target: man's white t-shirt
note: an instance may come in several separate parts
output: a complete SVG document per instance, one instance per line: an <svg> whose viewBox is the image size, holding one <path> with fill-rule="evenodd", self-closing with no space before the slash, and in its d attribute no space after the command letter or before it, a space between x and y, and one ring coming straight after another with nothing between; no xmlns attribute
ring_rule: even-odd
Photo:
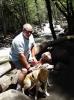
<svg viewBox="0 0 74 100"><path fill-rule="evenodd" d="M30 55L31 58L31 51L32 47L36 44L35 43L32 33L29 38L30 39L25 38L23 34L23 32L22 32L14 38L12 42L12 45L10 54L9 59L10 57L10 61L14 62L14 64L18 67L22 66L21 65L19 61L19 56L18 58L19 54L20 53L24 53L28 61Z"/></svg>

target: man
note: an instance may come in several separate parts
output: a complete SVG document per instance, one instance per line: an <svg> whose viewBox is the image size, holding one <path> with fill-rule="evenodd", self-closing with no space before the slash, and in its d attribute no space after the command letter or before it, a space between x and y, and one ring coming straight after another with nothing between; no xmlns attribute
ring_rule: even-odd
<svg viewBox="0 0 74 100"><path fill-rule="evenodd" d="M35 43L32 33L33 28L32 27L30 24L27 23L23 25L23 29L22 32L13 39L11 49L10 56L10 60L11 64L15 66L19 71L20 72L18 78L18 83L19 83L18 86L17 88L21 86L22 85L19 85L20 84L22 84L24 77L28 71L29 69L30 71L30 63L32 63L32 61L36 64L37 63L37 59L35 57Z"/></svg>

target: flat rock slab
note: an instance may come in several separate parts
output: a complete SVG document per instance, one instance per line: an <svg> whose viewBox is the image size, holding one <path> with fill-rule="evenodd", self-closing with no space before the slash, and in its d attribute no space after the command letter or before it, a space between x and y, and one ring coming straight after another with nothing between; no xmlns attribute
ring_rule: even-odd
<svg viewBox="0 0 74 100"><path fill-rule="evenodd" d="M17 82L19 71L18 73L17 69L13 69L15 70L10 71L8 74L4 75L0 78L0 88L3 90L1 91L6 91L7 88L12 84L16 84Z"/></svg>
<svg viewBox="0 0 74 100"><path fill-rule="evenodd" d="M11 48L1 48L0 51L0 64L4 62L9 61L9 53Z"/></svg>
<svg viewBox="0 0 74 100"><path fill-rule="evenodd" d="M7 63L0 64L0 77L8 71L11 70L11 66L9 62L5 62Z"/></svg>

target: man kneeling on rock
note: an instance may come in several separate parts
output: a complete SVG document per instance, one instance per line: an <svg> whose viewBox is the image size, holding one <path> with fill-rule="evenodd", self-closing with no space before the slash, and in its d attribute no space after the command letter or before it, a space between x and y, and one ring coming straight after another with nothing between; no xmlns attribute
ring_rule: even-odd
<svg viewBox="0 0 74 100"><path fill-rule="evenodd" d="M10 53L10 57L9 55L11 65L18 69L19 75L18 74L18 79L17 90L21 90L21 87L25 76L31 69L31 65L34 65L38 63L42 63L46 60L43 61L42 59L39 61L38 62L35 56L36 52L35 51L35 46L36 48L35 43L32 33L33 28L32 27L30 24L27 23L23 25L23 29L21 33L19 34L13 39ZM49 58L51 59L51 55Z"/></svg>

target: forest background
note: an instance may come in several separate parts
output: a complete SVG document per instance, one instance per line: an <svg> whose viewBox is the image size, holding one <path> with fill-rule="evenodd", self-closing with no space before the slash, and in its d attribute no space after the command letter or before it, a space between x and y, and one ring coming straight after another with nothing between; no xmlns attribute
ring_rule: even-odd
<svg viewBox="0 0 74 100"><path fill-rule="evenodd" d="M14 36L18 34L22 29L22 25L27 22L32 24L34 27L34 29L36 25L36 27L38 26L41 30L42 26L40 26L44 23L50 22L49 23L51 31L51 35L52 35L54 41L50 43L49 41L48 44L49 42L48 47L51 43L51 46L54 47L50 49L52 50L51 52L53 60L53 63L55 67L55 69L58 74L56 76L55 74L57 73L54 73L55 78L54 78L58 83L63 85L65 89L66 88L69 92L69 89L74 91L74 79L72 78L74 75L74 35L73 37L74 33L74 0L0 0L0 47L4 46L5 47L6 47L6 43L8 44L10 43L11 45L11 41L10 40L14 38ZM57 39L56 33L54 29L54 25L52 24L62 25L60 26L64 29L64 33L62 38L61 39ZM41 45L44 46L45 44ZM39 31L38 29L37 31ZM10 46L9 44L8 46ZM56 23L53 23L54 22ZM66 38L63 38L64 37ZM42 50L42 47L41 48Z"/></svg>
<svg viewBox="0 0 74 100"><path fill-rule="evenodd" d="M0 0L0 41L4 41L4 40L7 36L9 34L16 35L21 31L22 27L23 24L27 22L32 24L33 26L38 25L41 29L41 24L46 22L49 21L50 25L51 33L55 41L56 37L56 36L53 25L53 21L54 19L55 23L60 24L69 34L73 34L74 32L74 1L72 0ZM67 22L67 26L66 27L64 22Z"/></svg>

